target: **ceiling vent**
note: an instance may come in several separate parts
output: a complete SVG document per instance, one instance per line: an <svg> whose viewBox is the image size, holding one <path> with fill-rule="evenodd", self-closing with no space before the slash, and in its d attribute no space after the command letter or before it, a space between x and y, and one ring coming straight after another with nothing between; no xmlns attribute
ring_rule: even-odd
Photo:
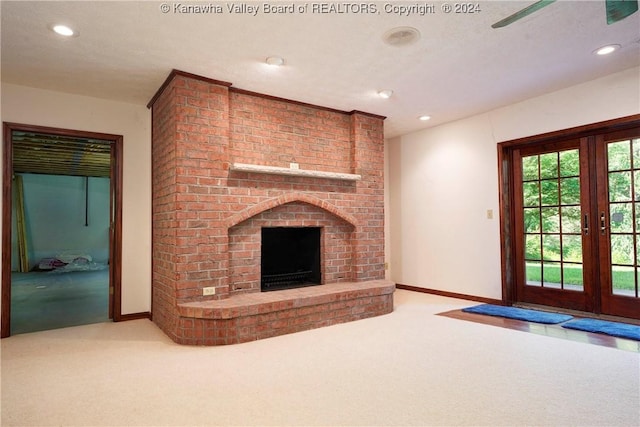
<svg viewBox="0 0 640 427"><path fill-rule="evenodd" d="M409 45L417 41L420 37L420 32L416 28L410 27L396 27L386 32L383 36L384 42L392 46L400 47Z"/></svg>

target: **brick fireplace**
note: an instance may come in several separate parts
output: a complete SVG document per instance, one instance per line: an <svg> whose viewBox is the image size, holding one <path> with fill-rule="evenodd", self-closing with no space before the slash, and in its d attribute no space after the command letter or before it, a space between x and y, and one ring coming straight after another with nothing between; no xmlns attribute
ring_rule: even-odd
<svg viewBox="0 0 640 427"><path fill-rule="evenodd" d="M153 217L152 307L153 321L176 342L185 344L218 345L244 342L388 313L392 311L394 284L384 279L383 117L357 111L343 112L245 91L226 83L174 70L148 105L152 109ZM302 273L306 266L282 267L282 260L272 262L274 246L262 241L267 230L300 229L304 235L316 233L319 259L313 258L317 269L311 279L284 288L263 293L263 250L270 250L264 261L277 264L267 276ZM295 248L299 239L286 233L275 240L289 240L294 249L281 249L292 255L312 250Z"/></svg>

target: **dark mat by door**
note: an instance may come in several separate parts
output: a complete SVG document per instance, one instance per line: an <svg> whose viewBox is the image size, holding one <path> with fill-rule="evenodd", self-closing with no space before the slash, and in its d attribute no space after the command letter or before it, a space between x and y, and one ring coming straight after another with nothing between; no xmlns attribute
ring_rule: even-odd
<svg viewBox="0 0 640 427"><path fill-rule="evenodd" d="M573 317L569 315L546 312L537 310L525 309L514 307L510 307L488 304L483 304L481 305L475 306L462 309L463 312L481 314L508 318L544 324L558 324L572 319Z"/></svg>
<svg viewBox="0 0 640 427"><path fill-rule="evenodd" d="M610 335L615 337L624 338L640 341L640 326L616 322L599 320L597 319L584 318L582 319L573 320L560 325L564 328L604 334Z"/></svg>

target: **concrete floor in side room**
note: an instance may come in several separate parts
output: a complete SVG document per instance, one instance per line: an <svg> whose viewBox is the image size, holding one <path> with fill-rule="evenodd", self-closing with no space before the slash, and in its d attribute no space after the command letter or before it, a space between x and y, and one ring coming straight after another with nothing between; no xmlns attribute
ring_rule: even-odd
<svg viewBox="0 0 640 427"><path fill-rule="evenodd" d="M109 321L109 272L107 268L99 271L45 272L11 273L11 331L12 335Z"/></svg>

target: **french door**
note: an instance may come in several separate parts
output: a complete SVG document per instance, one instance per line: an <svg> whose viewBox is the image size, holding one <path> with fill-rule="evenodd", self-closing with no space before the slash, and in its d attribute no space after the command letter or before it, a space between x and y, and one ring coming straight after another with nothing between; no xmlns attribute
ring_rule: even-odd
<svg viewBox="0 0 640 427"><path fill-rule="evenodd" d="M598 215L598 244L600 249L599 276L601 307L601 313L636 318L640 318L640 202L640 129L636 129L631 132L623 132L598 136L596 142L596 151Z"/></svg>
<svg viewBox="0 0 640 427"><path fill-rule="evenodd" d="M515 294L516 301L640 319L640 127L619 132L613 132L527 145L513 150L513 231Z"/></svg>

